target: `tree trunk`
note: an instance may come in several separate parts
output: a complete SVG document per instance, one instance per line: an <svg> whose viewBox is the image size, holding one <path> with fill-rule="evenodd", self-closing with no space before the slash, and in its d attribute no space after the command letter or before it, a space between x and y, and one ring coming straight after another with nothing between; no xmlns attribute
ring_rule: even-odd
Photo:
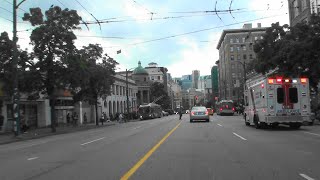
<svg viewBox="0 0 320 180"><path fill-rule="evenodd" d="M53 97L52 95L50 99L51 103L50 101L51 118L51 130L53 133L56 132L56 121L55 110L56 98L53 94Z"/></svg>
<svg viewBox="0 0 320 180"><path fill-rule="evenodd" d="M99 122L98 113L98 105L97 96L95 96L95 106L96 120L96 126L99 126Z"/></svg>

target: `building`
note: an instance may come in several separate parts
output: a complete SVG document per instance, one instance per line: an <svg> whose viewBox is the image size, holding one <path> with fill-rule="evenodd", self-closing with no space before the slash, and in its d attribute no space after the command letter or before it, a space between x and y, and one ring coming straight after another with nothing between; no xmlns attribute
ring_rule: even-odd
<svg viewBox="0 0 320 180"><path fill-rule="evenodd" d="M158 67L158 64L153 62L148 64L148 67L145 67L145 69L149 75L149 80L152 82L158 82L163 83L165 88L166 92L168 92L168 73L167 75L168 69L164 67Z"/></svg>
<svg viewBox="0 0 320 180"><path fill-rule="evenodd" d="M288 0L289 14L290 24L291 26L295 26L297 23L304 22L309 22L311 16L311 12L315 12L317 11L319 7L315 4L320 0L313 0L311 4L310 1L311 0Z"/></svg>
<svg viewBox="0 0 320 180"><path fill-rule="evenodd" d="M218 66L213 66L211 69L211 76L212 92L212 98L211 100L213 101L213 105L216 103L214 102L218 100L217 97L219 97L219 88L218 83L219 85L218 78L219 78L218 73Z"/></svg>
<svg viewBox="0 0 320 180"><path fill-rule="evenodd" d="M200 71L198 70L193 70L192 73L192 88L198 89L199 87L199 83Z"/></svg>
<svg viewBox="0 0 320 180"><path fill-rule="evenodd" d="M255 54L253 50L253 43L258 40L263 38L263 36L267 28L263 27L262 28L260 22L256 28L252 28L252 24L244 24L243 29L228 29L223 31L217 46L219 53L218 69L219 75L219 94L220 100L224 99L237 101L243 100L243 86L245 78L246 69L245 68L246 64L255 58Z"/></svg>
<svg viewBox="0 0 320 180"><path fill-rule="evenodd" d="M138 104L139 105L152 102L151 101L150 93L150 88L152 81L150 81L150 76L147 70L145 69L141 66L141 62L139 60L138 65L138 67L133 70L132 74L132 78L135 82L138 88L137 98Z"/></svg>
<svg viewBox="0 0 320 180"><path fill-rule="evenodd" d="M187 90L191 88L192 88L192 76L190 75L183 75L181 79L181 89L183 90Z"/></svg>
<svg viewBox="0 0 320 180"><path fill-rule="evenodd" d="M317 14L320 13L320 0L310 0L310 1L311 14L315 14L313 13Z"/></svg>

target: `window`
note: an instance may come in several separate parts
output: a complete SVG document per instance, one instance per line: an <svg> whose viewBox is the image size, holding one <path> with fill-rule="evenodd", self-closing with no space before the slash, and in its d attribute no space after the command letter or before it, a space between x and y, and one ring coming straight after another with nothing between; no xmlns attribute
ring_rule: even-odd
<svg viewBox="0 0 320 180"><path fill-rule="evenodd" d="M252 43L250 43L249 48L251 50L253 50L253 46Z"/></svg>
<svg viewBox="0 0 320 180"><path fill-rule="evenodd" d="M238 77L241 77L243 75L240 73L238 73Z"/></svg>
<svg viewBox="0 0 320 180"><path fill-rule="evenodd" d="M292 3L293 16L294 18L298 16L299 14L299 8L298 1L296 0L294 0Z"/></svg>
<svg viewBox="0 0 320 180"><path fill-rule="evenodd" d="M237 60L241 60L241 55L237 55Z"/></svg>
<svg viewBox="0 0 320 180"><path fill-rule="evenodd" d="M234 89L232 92L233 96L237 95L236 94L236 91Z"/></svg>
<svg viewBox="0 0 320 180"><path fill-rule="evenodd" d="M233 65L232 63L231 68L234 69L235 67L234 63Z"/></svg>
<svg viewBox="0 0 320 180"><path fill-rule="evenodd" d="M234 50L233 46L230 46L230 52L233 52Z"/></svg>
<svg viewBox="0 0 320 180"><path fill-rule="evenodd" d="M261 36L260 39L263 40L264 38L265 37Z"/></svg>
<svg viewBox="0 0 320 180"><path fill-rule="evenodd" d="M247 50L246 45L242 45L242 50L245 51Z"/></svg>
<svg viewBox="0 0 320 180"><path fill-rule="evenodd" d="M154 80L154 76L151 76L151 80Z"/></svg>
<svg viewBox="0 0 320 180"><path fill-rule="evenodd" d="M236 78L236 73L232 73L232 77L235 78Z"/></svg>
<svg viewBox="0 0 320 180"><path fill-rule="evenodd" d="M234 55L231 55L230 58L230 60L234 60Z"/></svg>
<svg viewBox="0 0 320 180"><path fill-rule="evenodd" d="M237 51L240 51L240 46L237 46Z"/></svg>
<svg viewBox="0 0 320 180"><path fill-rule="evenodd" d="M302 10L304 10L308 8L307 5L307 4L306 0L302 0L301 4ZM314 3L314 2L313 1L313 3Z"/></svg>
<svg viewBox="0 0 320 180"><path fill-rule="evenodd" d="M158 76L158 80L160 80L160 76Z"/></svg>
<svg viewBox="0 0 320 180"><path fill-rule="evenodd" d="M233 43L233 39L231 37L230 42L232 45Z"/></svg>
<svg viewBox="0 0 320 180"><path fill-rule="evenodd" d="M249 56L250 59L253 59L253 55L251 53Z"/></svg>
<svg viewBox="0 0 320 180"><path fill-rule="evenodd" d="M119 86L116 85L116 95L119 95Z"/></svg>
<svg viewBox="0 0 320 180"><path fill-rule="evenodd" d="M284 89L282 88L277 88L277 101L280 105L281 104L284 102Z"/></svg>
<svg viewBox="0 0 320 180"><path fill-rule="evenodd" d="M147 78L145 76L144 80L145 82Z"/></svg>
<svg viewBox="0 0 320 180"><path fill-rule="evenodd" d="M298 103L298 93L297 88L289 88L289 98L291 103Z"/></svg>
<svg viewBox="0 0 320 180"><path fill-rule="evenodd" d="M243 37L242 40L243 43L245 43L245 37Z"/></svg>
<svg viewBox="0 0 320 180"><path fill-rule="evenodd" d="M259 40L258 39L257 35L255 38L255 41Z"/></svg>
<svg viewBox="0 0 320 180"><path fill-rule="evenodd" d="M239 38L236 38L236 43L239 43Z"/></svg>
<svg viewBox="0 0 320 180"><path fill-rule="evenodd" d="M247 59L247 55L245 53L243 56L244 61L245 60Z"/></svg>

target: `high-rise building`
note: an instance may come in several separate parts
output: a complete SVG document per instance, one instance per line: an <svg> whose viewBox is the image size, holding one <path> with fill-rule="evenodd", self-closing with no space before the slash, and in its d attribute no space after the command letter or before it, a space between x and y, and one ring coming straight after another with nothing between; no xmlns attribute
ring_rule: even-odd
<svg viewBox="0 0 320 180"><path fill-rule="evenodd" d="M219 92L220 100L223 99L238 101L243 100L243 87L245 76L246 70L245 68L247 63L251 61L255 58L255 54L253 50L253 45L256 40L262 39L265 32L267 28L262 27L259 22L257 28L252 28L252 24L245 24L242 29L228 29L223 31L217 46L217 48L219 51L219 60L217 61L219 76Z"/></svg>
<svg viewBox="0 0 320 180"><path fill-rule="evenodd" d="M213 66L211 70L211 74L212 88L212 96L213 96L212 98L218 97L219 95L218 77L218 66ZM217 99L212 99L214 103Z"/></svg>
<svg viewBox="0 0 320 180"><path fill-rule="evenodd" d="M311 4L312 4L310 7L310 0L288 0L289 14L290 24L291 26L295 26L297 23L304 22L308 22L310 19L312 11L315 12L316 8L320 8L316 6L316 1L319 1L317 0L313 0Z"/></svg>
<svg viewBox="0 0 320 180"><path fill-rule="evenodd" d="M193 70L192 73L192 87L196 89L198 89L199 83L200 71L198 70Z"/></svg>

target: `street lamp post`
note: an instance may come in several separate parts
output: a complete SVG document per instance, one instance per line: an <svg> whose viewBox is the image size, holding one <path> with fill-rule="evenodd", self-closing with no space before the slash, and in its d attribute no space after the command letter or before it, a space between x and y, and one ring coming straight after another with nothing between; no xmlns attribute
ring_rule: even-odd
<svg viewBox="0 0 320 180"><path fill-rule="evenodd" d="M127 114L129 117L129 94L128 79L128 71L133 70L131 69L135 69L133 68L129 69L126 69L126 93L127 105L126 110L127 108ZM130 119L132 119L132 117L130 114Z"/></svg>
<svg viewBox="0 0 320 180"><path fill-rule="evenodd" d="M14 73L13 95L13 102L14 120L14 128L15 134L16 136L20 135L20 112L19 108L20 100L18 84L18 71L17 66L18 62L18 58L17 41L18 41L17 34L17 10L22 3L27 0L22 0L18 5L16 0L13 0L13 68L15 72Z"/></svg>

